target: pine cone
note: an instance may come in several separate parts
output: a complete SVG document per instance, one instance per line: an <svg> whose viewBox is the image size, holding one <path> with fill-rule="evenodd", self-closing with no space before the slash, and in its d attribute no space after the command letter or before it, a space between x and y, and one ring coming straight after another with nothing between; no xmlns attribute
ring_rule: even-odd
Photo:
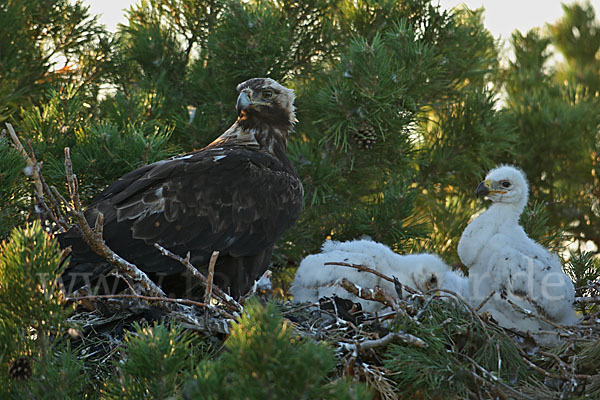
<svg viewBox="0 0 600 400"><path fill-rule="evenodd" d="M353 138L360 148L367 150L372 148L375 143L376 143L377 137L374 127L366 122L362 121L359 125L357 129L353 134Z"/></svg>
<svg viewBox="0 0 600 400"><path fill-rule="evenodd" d="M32 371L31 364L29 359L24 357L20 357L12 361L9 366L9 375L12 379L19 380L24 380L30 378L32 375Z"/></svg>

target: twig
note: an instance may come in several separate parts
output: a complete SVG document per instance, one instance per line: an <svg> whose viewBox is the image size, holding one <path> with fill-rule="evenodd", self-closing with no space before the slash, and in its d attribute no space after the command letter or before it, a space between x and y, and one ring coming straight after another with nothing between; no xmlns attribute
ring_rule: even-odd
<svg viewBox="0 0 600 400"><path fill-rule="evenodd" d="M120 279L125 282L129 289L134 295L138 295L138 294L126 277L121 274L117 271L115 271L110 275L112 275Z"/></svg>
<svg viewBox="0 0 600 400"><path fill-rule="evenodd" d="M365 340L361 342L356 342L355 346L358 351L380 347L385 346L391 342L395 340L399 340L406 344L412 345L416 347L423 348L429 347L427 343L421 339L413 335L407 333L399 332L391 332L381 338L375 339Z"/></svg>
<svg viewBox="0 0 600 400"><path fill-rule="evenodd" d="M79 195L78 190L78 181L76 176L73 172L72 163L70 156L70 148L66 146L64 150L65 158L65 164L66 176L72 202L72 205L76 213L77 212L81 212L81 207ZM87 220L85 224L87 226Z"/></svg>
<svg viewBox="0 0 600 400"><path fill-rule="evenodd" d="M467 355L462 353L457 353L461 356L468 360L472 365L474 367L479 370L490 379L494 382L493 383L501 386L505 389L512 393L519 396L518 398L523 398L530 399L532 398L524 394L506 384L499 379L500 377L493 374L480 365L473 359ZM487 379L486 382L491 383Z"/></svg>
<svg viewBox="0 0 600 400"><path fill-rule="evenodd" d="M95 221L94 228L94 232L95 232L97 236L102 237L103 235L103 228L104 216L102 212L98 212L98 214Z"/></svg>
<svg viewBox="0 0 600 400"><path fill-rule="evenodd" d="M204 302L210 305L210 301L212 294L213 287L214 271L216 263L219 253L219 251L213 251L209 262L207 279L205 291ZM186 258L189 263L189 257L190 253L189 252Z"/></svg>
<svg viewBox="0 0 600 400"><path fill-rule="evenodd" d="M175 254L163 247L157 243L154 243L154 245L163 255L173 259L179 262L187 268L194 276L200 280L206 285L207 283L207 278L194 266L190 263L189 259L185 259L176 254ZM233 311L240 312L243 310L243 307L234 299L222 290L217 286L213 286L213 291L214 295L220 299L227 307Z"/></svg>
<svg viewBox="0 0 600 400"><path fill-rule="evenodd" d="M42 182L41 182L38 164L28 155L20 141L13 127L10 123L5 123L10 135L13 142L14 147L19 151L25 160L27 164L32 170L32 177L33 177L37 195L42 198L44 195Z"/></svg>
<svg viewBox="0 0 600 400"><path fill-rule="evenodd" d="M497 291L493 290L492 291L474 310L475 312L479 312L484 305L491 299L496 292Z"/></svg>
<svg viewBox="0 0 600 400"><path fill-rule="evenodd" d="M62 213L60 205L56 200L46 182L41 172L40 164L37 160L30 140L27 142L31 156L27 152L24 148L14 129L10 123L6 123L9 132L15 148L20 152L29 168L31 168L31 175L34 181L36 199L38 203L47 213L59 229L61 232L70 229ZM52 204L52 208L48 207L45 201L45 194L47 194Z"/></svg>
<svg viewBox="0 0 600 400"><path fill-rule="evenodd" d="M366 266L358 264L352 264L341 262L325 262L324 265L330 265L343 266L358 269L375 275L391 283L395 283L394 279L389 277L382 273ZM403 284L403 288L410 293L413 294L417 293L415 290Z"/></svg>
<svg viewBox="0 0 600 400"><path fill-rule="evenodd" d="M449 294L460 301L470 312L472 316L473 316L478 320L482 327L486 327L485 322L481 318L478 313L469 303L469 302L460 295L453 291L446 289L437 288L435 289L431 289L424 294L432 294L435 296L440 296L439 292L440 293L444 293ZM491 338L486 329L483 330L489 341L491 341Z"/></svg>
<svg viewBox="0 0 600 400"><path fill-rule="evenodd" d="M67 146L65 149L65 163L67 180L71 196L72 206L72 213L82 234L82 237L91 250L102 257L128 276L141 284L144 289L154 297L167 297L161 288L148 278L148 276L135 265L125 260L109 248L99 234L93 231L83 213L79 199L77 176L73 174L70 150Z"/></svg>
<svg viewBox="0 0 600 400"><path fill-rule="evenodd" d="M540 350L539 349L539 354L543 356L548 357L554 359L559 366L565 371L569 370L568 369L568 367L564 361L558 357L558 355Z"/></svg>
<svg viewBox="0 0 600 400"><path fill-rule="evenodd" d="M554 322L543 316L535 313L530 310L525 309L508 298L505 300L517 311L521 313L530 317L535 318L544 322L550 325L556 329L564 331L568 333L572 333L571 330Z"/></svg>
<svg viewBox="0 0 600 400"><path fill-rule="evenodd" d="M390 307L396 311L400 309L390 296L378 287L371 289L365 289L356 285L347 279L343 278L337 282L344 289L358 297L365 300L374 301Z"/></svg>
<svg viewBox="0 0 600 400"><path fill-rule="evenodd" d="M592 303L596 304L600 304L600 296L595 296L597 297L576 297L574 301L575 304L592 304Z"/></svg>
<svg viewBox="0 0 600 400"><path fill-rule="evenodd" d="M59 226L63 231L67 231L71 226L66 222L66 219L61 209L61 204L57 200L52 191L45 180L43 175L40 171L40 179L44 188L44 190L50 200L54 210L57 218L59 222ZM66 206L69 204L65 201L63 204Z"/></svg>
<svg viewBox="0 0 600 400"><path fill-rule="evenodd" d="M53 222L59 227L60 231L65 231L65 229L63 225L60 220L58 220L54 212L50 209L46 203L43 198L39 197L39 196L36 192L35 195L39 205L40 204L42 206L45 211L47 215L49 215Z"/></svg>
<svg viewBox="0 0 600 400"><path fill-rule="evenodd" d="M535 364L522 354L522 358L527 365L545 376L551 378L565 381L569 381L573 377L580 379L589 379L593 377L591 375L577 374L573 374L568 377L561 375L549 372L540 367Z"/></svg>
<svg viewBox="0 0 600 400"><path fill-rule="evenodd" d="M229 335L230 331L229 326L232 319L212 318L208 318L205 314L202 318L189 312L173 311L170 315L180 321L181 324L187 328L205 332L217 332ZM185 305L180 305L180 307L189 307Z"/></svg>
<svg viewBox="0 0 600 400"><path fill-rule="evenodd" d="M112 295L95 295L79 296L67 297L67 299L75 301L80 300L114 299L136 299L154 302L162 302L171 303L194 306L205 308L216 311L223 316L230 319L234 319L234 316L219 308L208 304L188 299L180 299L164 297L147 296L136 294L116 294Z"/></svg>
<svg viewBox="0 0 600 400"><path fill-rule="evenodd" d="M58 197L62 203L63 204L64 204L67 209L67 211L71 213L74 211L70 204L69 203L56 188L55 186L50 186L51 191L55 194L54 195Z"/></svg>

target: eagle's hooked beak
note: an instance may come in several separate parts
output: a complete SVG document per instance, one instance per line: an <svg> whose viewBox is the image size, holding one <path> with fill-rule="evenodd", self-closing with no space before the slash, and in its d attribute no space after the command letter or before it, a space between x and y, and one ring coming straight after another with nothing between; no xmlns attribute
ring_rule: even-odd
<svg viewBox="0 0 600 400"><path fill-rule="evenodd" d="M239 116L243 110L247 107L252 104L251 98L249 96L246 90L243 90L239 95L237 99L236 108L238 115Z"/></svg>
<svg viewBox="0 0 600 400"><path fill-rule="evenodd" d="M487 196L490 192L491 181L489 180L485 180L479 184L476 190L476 196L479 197L483 197Z"/></svg>

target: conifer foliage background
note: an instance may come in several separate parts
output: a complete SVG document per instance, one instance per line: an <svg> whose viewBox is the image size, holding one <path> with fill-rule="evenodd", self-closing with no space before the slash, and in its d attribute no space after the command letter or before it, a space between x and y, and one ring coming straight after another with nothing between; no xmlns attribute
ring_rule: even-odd
<svg viewBox="0 0 600 400"><path fill-rule="evenodd" d="M81 2L62 0L11 0L0 3L0 123L11 122L24 143L30 141L47 180L65 193L63 147L70 146L84 201L89 202L105 185L136 167L209 144L235 120L235 85L250 77L267 76L297 90L298 121L288 151L304 182L306 197L302 217L278 245L273 266L282 297L301 258L317 250L325 238L345 240L367 235L403 253L425 250L440 254L449 263L459 264L455 246L470 217L485 206L474 198L474 189L487 170L500 163L514 163L525 170L532 190L530 205L521 222L533 237L558 250L573 242L570 270L578 282L596 278L600 243L600 25L590 3L564 6L564 18L551 25L525 33L515 32L510 41L515 56L511 62L499 55L499 45L483 25L483 10L443 10L428 0L308 0L304 1L170 0L141 0L127 12L128 22L113 33L107 31ZM50 235L53 228L36 207L30 178L23 173L24 162L4 135L0 139L0 238L4 239L0 261L0 298L28 288L33 271L57 273L57 247ZM56 336L63 329L57 294L36 292L30 296L47 305L22 308L0 301L1 382L15 382L9 373L16 360L45 379L33 392L44 385L65 389L65 396L77 396L87 390L77 380L86 368ZM316 350L313 362L303 347L281 353L320 365L320 376L306 393L327 393L330 387L322 378L329 373L331 355L326 348ZM136 337L175 341L189 347L191 339L179 331L139 328ZM209 352L197 358L206 360L190 375L208 382L227 377L219 364L207 369ZM101 390L107 398L130 398L114 380ZM135 380L135 365L129 370L123 365L113 379ZM181 393L184 379L172 379L170 392ZM551 65L552 50L563 54L564 61ZM582 253L577 246L591 243L592 253ZM27 260L26 254L34 247L39 257ZM192 394L201 383L198 379L186 389ZM363 388L343 389L362 396ZM15 347L13 337L28 339ZM14 396L25 393L6 385ZM179 371L190 367L172 362ZM65 372L60 377L50 374L58 369Z"/></svg>

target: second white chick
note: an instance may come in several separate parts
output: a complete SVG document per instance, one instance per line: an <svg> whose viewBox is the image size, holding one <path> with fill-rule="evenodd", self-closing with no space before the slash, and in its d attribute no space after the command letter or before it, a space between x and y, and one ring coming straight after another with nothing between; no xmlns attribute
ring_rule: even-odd
<svg viewBox="0 0 600 400"><path fill-rule="evenodd" d="M459 275L455 274L439 257L433 254L421 254L399 255L383 244L369 240L362 239L347 242L327 241L323 244L321 253L307 256L301 263L296 274L291 290L295 302L308 302L317 303L321 297L330 297L334 295L360 303L364 310L372 312L383 309L383 305L377 302L364 300L357 297L338 285L339 281L344 278L365 289L371 289L378 286L391 295L395 295L395 288L393 283L368 272L349 267L324 264L330 262L337 262L363 265L373 269L391 278L395 277L404 285L423 291L436 288L444 288L447 281L450 285L449 290L461 290L466 286Z"/></svg>

